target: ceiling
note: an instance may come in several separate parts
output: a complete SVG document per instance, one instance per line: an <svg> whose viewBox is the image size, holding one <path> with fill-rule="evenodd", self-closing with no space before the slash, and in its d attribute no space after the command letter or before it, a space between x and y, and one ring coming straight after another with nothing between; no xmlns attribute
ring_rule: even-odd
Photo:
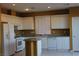
<svg viewBox="0 0 79 59"><path fill-rule="evenodd" d="M15 3L15 6L12 6L12 3L2 3L1 6L8 9L14 9L15 11L22 12L34 12L47 11L61 9L65 9L71 7L79 6L79 3ZM29 11L25 11L26 7L27 8L31 9ZM49 5L51 8L48 8Z"/></svg>

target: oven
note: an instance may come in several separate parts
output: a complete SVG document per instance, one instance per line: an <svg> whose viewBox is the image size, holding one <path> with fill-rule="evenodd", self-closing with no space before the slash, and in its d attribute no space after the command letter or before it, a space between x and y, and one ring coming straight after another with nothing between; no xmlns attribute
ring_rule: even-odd
<svg viewBox="0 0 79 59"><path fill-rule="evenodd" d="M21 38L17 39L16 40L16 52L23 50L25 47L25 41Z"/></svg>

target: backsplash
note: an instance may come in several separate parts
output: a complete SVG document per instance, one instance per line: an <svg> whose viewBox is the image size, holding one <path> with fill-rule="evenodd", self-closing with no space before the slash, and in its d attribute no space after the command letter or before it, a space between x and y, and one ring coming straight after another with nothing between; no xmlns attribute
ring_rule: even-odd
<svg viewBox="0 0 79 59"><path fill-rule="evenodd" d="M34 36L35 34L35 30L18 30L15 32L16 36Z"/></svg>
<svg viewBox="0 0 79 59"><path fill-rule="evenodd" d="M53 35L64 36L69 36L69 33L70 35L69 29L51 29L51 34Z"/></svg>
<svg viewBox="0 0 79 59"><path fill-rule="evenodd" d="M58 36L70 36L69 33L70 35L69 29L51 29L51 35ZM24 37L29 36L35 36L35 30L17 30L16 32L15 30L15 35L16 37L21 36L26 36Z"/></svg>

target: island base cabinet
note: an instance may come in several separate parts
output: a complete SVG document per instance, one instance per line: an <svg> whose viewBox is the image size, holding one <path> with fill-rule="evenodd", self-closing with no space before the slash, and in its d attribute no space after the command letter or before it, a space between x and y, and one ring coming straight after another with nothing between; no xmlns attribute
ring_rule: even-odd
<svg viewBox="0 0 79 59"><path fill-rule="evenodd" d="M25 48L26 52L26 56L37 56L41 55L41 40L34 41L26 40L25 41L25 46L26 50Z"/></svg>
<svg viewBox="0 0 79 59"><path fill-rule="evenodd" d="M36 56L37 54L37 46L35 45L37 45L36 41L25 41L26 54L26 56Z"/></svg>

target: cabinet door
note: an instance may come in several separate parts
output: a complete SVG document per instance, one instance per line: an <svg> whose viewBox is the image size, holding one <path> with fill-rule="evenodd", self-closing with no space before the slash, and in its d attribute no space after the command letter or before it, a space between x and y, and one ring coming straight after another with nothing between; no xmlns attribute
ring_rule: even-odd
<svg viewBox="0 0 79 59"><path fill-rule="evenodd" d="M14 25L17 26L17 30L22 30L23 28L23 24L22 26L23 21L22 18L17 17L13 19L14 21Z"/></svg>
<svg viewBox="0 0 79 59"><path fill-rule="evenodd" d="M57 48L56 39L57 38L48 38L48 49L56 49Z"/></svg>
<svg viewBox="0 0 79 59"><path fill-rule="evenodd" d="M41 38L42 40L42 47L43 49L47 49L48 47L47 42L47 38Z"/></svg>
<svg viewBox="0 0 79 59"><path fill-rule="evenodd" d="M22 24L19 24L18 26L17 24L18 30L22 30L23 29Z"/></svg>
<svg viewBox="0 0 79 59"><path fill-rule="evenodd" d="M57 37L56 40L57 38L57 49L63 49L63 41L61 37Z"/></svg>
<svg viewBox="0 0 79 59"><path fill-rule="evenodd" d="M23 29L34 29L34 22L33 17L27 17L23 18Z"/></svg>
<svg viewBox="0 0 79 59"><path fill-rule="evenodd" d="M51 33L50 28L50 16L36 16L35 19L35 24L36 34L50 34Z"/></svg>
<svg viewBox="0 0 79 59"><path fill-rule="evenodd" d="M63 49L69 49L69 45L70 47L69 42L69 37L63 37Z"/></svg>
<svg viewBox="0 0 79 59"><path fill-rule="evenodd" d="M54 15L52 16L51 17L51 28L54 29L59 29L68 28L68 15Z"/></svg>
<svg viewBox="0 0 79 59"><path fill-rule="evenodd" d="M57 49L69 49L69 37L57 37Z"/></svg>

